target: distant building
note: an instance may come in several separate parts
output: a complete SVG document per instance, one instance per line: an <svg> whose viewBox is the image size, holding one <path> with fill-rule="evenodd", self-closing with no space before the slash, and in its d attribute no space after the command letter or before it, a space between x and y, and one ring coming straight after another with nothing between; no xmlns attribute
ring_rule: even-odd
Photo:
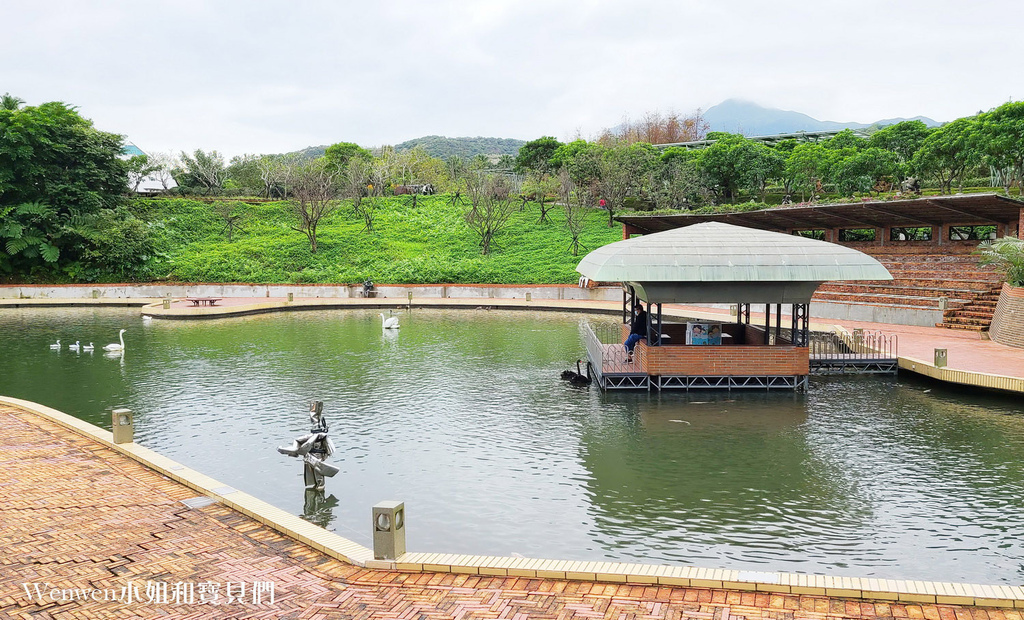
<svg viewBox="0 0 1024 620"><path fill-rule="evenodd" d="M148 175L142 179L135 191L138 195L151 196L160 194L177 187L178 185L168 170L158 173ZM122 158L127 160L129 158L147 154L134 144L129 142L122 148ZM134 185L134 178L132 182Z"/></svg>

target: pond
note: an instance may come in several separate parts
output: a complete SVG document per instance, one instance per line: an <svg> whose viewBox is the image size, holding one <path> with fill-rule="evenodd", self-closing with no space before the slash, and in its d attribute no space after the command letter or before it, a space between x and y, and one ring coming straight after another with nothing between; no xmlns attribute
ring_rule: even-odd
<svg viewBox="0 0 1024 620"><path fill-rule="evenodd" d="M316 311L191 322L143 321L135 309L5 309L0 314L3 352L0 393L45 404L109 429L109 407L124 406L136 411L136 442L369 547L371 505L386 499L407 502L408 550L584 560L613 560L870 577L1017 584L1024 580L1024 409L1019 399L958 391L911 378L850 377L813 379L808 393L613 392L571 387L558 375L583 355L579 314L531 312L414 310L399 312L401 330L384 334L376 310ZM326 497L304 492L300 464L274 449L308 431L307 402L322 399L342 472L327 481ZM49 350L57 339L96 343L94 353ZM116 340L119 328L126 328L124 356L107 357L99 347Z"/></svg>

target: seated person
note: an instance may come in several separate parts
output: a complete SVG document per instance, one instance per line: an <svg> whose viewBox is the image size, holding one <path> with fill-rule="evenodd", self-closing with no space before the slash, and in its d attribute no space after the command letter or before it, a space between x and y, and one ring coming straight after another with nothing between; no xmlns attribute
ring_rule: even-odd
<svg viewBox="0 0 1024 620"><path fill-rule="evenodd" d="M626 350L628 354L628 361L632 361L633 351L637 343L642 339L647 337L647 314L642 304L638 304L634 315L631 322L631 331L624 344Z"/></svg>

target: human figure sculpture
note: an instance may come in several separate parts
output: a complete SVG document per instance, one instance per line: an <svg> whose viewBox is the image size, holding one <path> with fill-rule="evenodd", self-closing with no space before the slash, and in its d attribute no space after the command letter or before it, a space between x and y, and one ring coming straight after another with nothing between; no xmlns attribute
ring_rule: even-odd
<svg viewBox="0 0 1024 620"><path fill-rule="evenodd" d="M328 435L329 427L322 413L323 401L311 401L310 406L309 417L312 427L309 434L298 437L289 446L280 446L276 449L282 454L289 456L302 458L304 462L304 481L306 488L323 489L325 485L325 477L332 477L341 470L337 467L327 463L326 459L335 453L335 447Z"/></svg>

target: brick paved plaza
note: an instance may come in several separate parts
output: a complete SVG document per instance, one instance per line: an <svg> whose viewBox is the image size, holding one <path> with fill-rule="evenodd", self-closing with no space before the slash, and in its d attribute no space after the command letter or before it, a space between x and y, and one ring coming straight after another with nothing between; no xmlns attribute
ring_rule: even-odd
<svg viewBox="0 0 1024 620"><path fill-rule="evenodd" d="M218 503L191 509L181 501L197 497L193 491L88 438L21 409L0 404L0 549L0 617L5 618L614 618L693 618L716 620L767 618L782 620L841 618L902 618L936 620L1024 620L1021 610L858 601L835 598L717 590L430 573L404 573L363 569L334 560Z"/></svg>

